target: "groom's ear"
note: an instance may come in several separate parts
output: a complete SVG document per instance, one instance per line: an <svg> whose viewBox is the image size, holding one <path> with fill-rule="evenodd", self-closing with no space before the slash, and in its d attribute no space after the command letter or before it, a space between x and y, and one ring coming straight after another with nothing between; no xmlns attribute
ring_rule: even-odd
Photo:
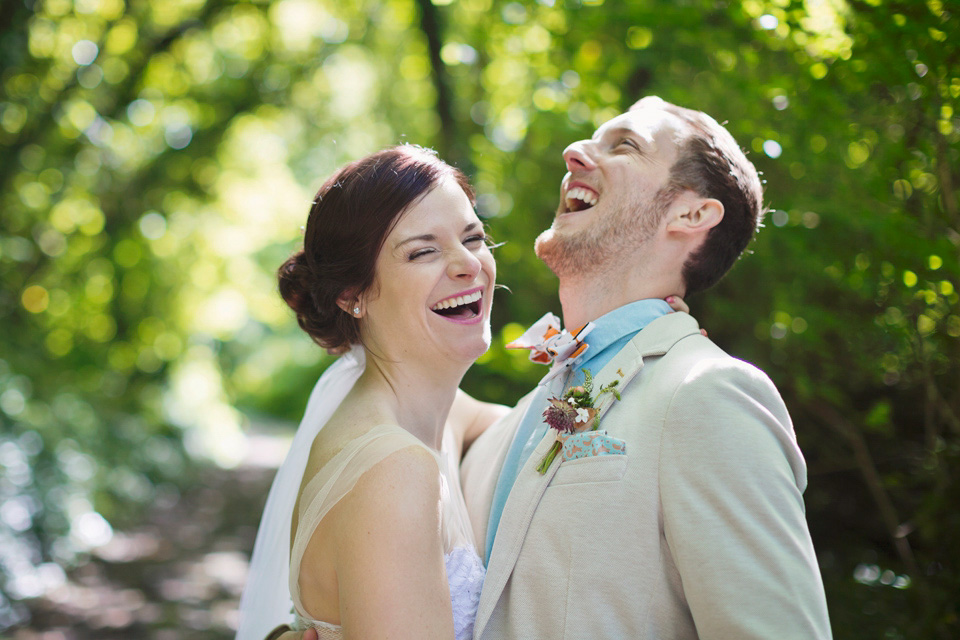
<svg viewBox="0 0 960 640"><path fill-rule="evenodd" d="M723 220L724 212L723 204L717 199L703 197L692 191L688 190L679 194L668 208L666 228L668 233L686 235L697 235L704 234Z"/></svg>

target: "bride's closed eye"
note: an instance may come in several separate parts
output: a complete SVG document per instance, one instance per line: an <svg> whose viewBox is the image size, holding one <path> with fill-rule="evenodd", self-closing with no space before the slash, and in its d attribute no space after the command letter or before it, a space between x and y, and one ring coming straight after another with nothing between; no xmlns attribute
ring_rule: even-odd
<svg viewBox="0 0 960 640"><path fill-rule="evenodd" d="M464 239L463 244L469 246L480 246L484 244L488 237L484 234L474 234Z"/></svg>
<svg viewBox="0 0 960 640"><path fill-rule="evenodd" d="M473 248L478 248L484 245L487 237L483 234L474 234L463 240L463 245ZM439 251L438 249L431 247L414 250L408 254L408 261L414 261Z"/></svg>
<svg viewBox="0 0 960 640"><path fill-rule="evenodd" d="M417 259L428 255L437 251L433 248L424 248L422 249L418 249L413 251L408 254L408 260L413 261Z"/></svg>

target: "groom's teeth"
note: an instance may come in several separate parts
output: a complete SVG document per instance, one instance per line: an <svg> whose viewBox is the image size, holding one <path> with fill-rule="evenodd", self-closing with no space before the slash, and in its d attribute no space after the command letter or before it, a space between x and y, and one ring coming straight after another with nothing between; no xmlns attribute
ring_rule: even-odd
<svg viewBox="0 0 960 640"><path fill-rule="evenodd" d="M566 197L568 203L573 200L577 200L589 206L593 206L597 203L598 199L597 195L593 191L578 187L574 187L567 192Z"/></svg>

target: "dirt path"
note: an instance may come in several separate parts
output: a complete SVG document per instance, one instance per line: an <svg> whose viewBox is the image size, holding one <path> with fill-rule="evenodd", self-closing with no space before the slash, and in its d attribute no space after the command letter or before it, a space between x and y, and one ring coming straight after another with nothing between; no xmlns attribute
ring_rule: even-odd
<svg viewBox="0 0 960 640"><path fill-rule="evenodd" d="M142 640L215 640L233 638L236 625L236 612L263 503L275 470L259 466L246 466L232 470L205 468L199 472L200 481L180 495L171 489L159 498L142 526L134 531L118 532L88 563L68 573L66 582L39 598L26 603L32 615L30 626L7 633L15 640L103 640L107 639Z"/></svg>

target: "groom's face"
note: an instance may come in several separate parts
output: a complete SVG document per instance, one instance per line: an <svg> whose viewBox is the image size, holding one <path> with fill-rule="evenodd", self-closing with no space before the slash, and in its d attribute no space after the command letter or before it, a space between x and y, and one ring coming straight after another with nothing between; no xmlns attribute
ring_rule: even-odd
<svg viewBox="0 0 960 640"><path fill-rule="evenodd" d="M563 157L568 171L561 184L560 201L556 216L550 228L540 235L536 244L537 255L559 276L582 271L600 262L613 260L627 252L635 252L656 235L668 203L661 196L669 182L670 170L678 156L679 145L686 134L686 124L673 115L654 107L646 107L629 111L603 124L590 139L572 143L564 152Z"/></svg>

